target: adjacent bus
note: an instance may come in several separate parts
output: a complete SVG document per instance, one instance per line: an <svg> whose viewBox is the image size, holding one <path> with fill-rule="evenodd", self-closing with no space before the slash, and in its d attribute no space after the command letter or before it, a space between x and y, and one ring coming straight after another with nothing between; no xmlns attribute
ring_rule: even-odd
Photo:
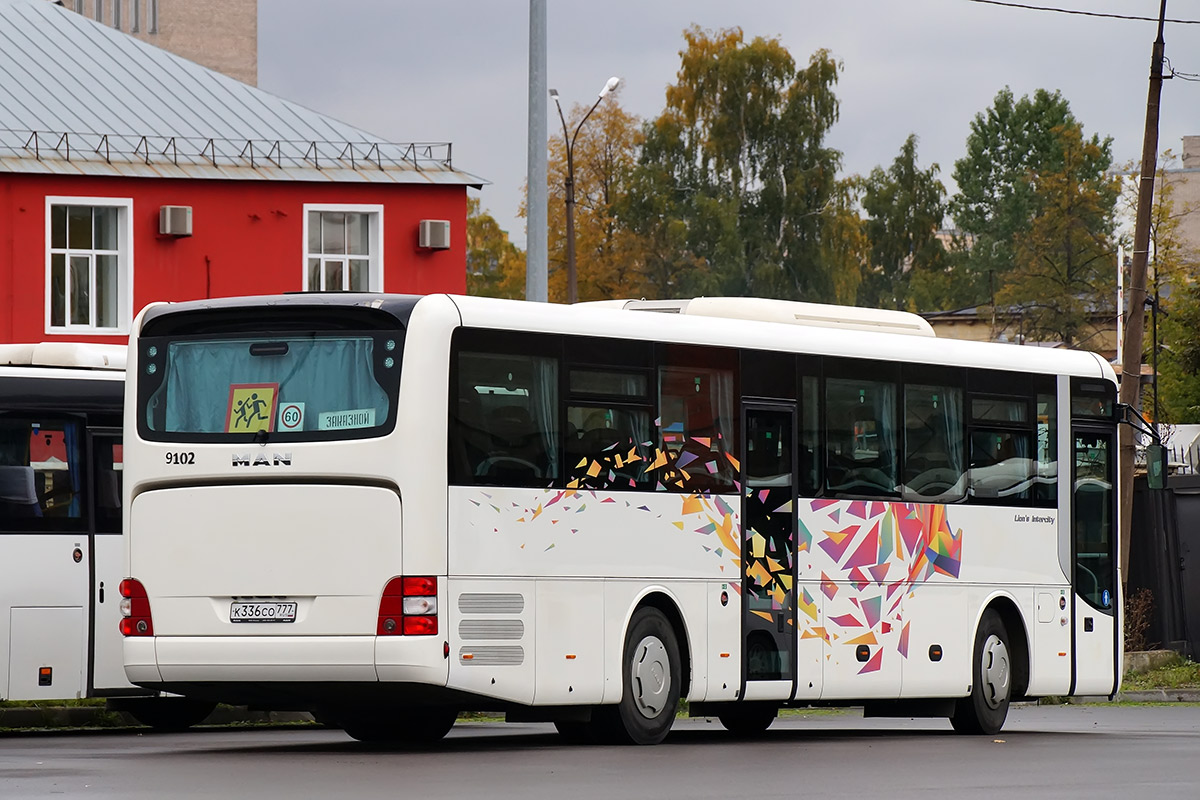
<svg viewBox="0 0 1200 800"><path fill-rule="evenodd" d="M553 721L566 737L649 744L667 736L680 699L739 734L761 733L784 706L862 704L869 715L946 716L959 732L995 733L1014 699L1052 695L1108 695L1118 689L1122 656L1116 526L1116 385L1110 365L1091 353L938 339L914 316L741 299L561 306L466 297L312 294L150 306L139 315L131 340L125 427L126 564L124 664L129 680L150 689L273 708L307 708L361 740L429 740L444 736L461 710L502 709L510 719Z"/></svg>
<svg viewBox="0 0 1200 800"><path fill-rule="evenodd" d="M211 704L192 704L179 698L161 699L127 681L123 669L118 586L124 572L124 550L121 545L122 417L126 347L62 342L0 345L0 654L0 700L30 701L104 697L151 725L181 728L211 712Z"/></svg>

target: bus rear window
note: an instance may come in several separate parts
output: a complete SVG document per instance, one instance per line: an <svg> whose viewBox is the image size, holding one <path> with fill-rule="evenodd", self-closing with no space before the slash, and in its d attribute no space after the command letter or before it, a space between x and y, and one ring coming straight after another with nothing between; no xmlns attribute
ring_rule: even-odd
<svg viewBox="0 0 1200 800"><path fill-rule="evenodd" d="M267 434L273 442L357 438L381 435L393 428L403 339L395 332L341 333L294 335L192 339L148 338L141 340L138 365L141 403L139 425L144 437L162 441L221 441Z"/></svg>

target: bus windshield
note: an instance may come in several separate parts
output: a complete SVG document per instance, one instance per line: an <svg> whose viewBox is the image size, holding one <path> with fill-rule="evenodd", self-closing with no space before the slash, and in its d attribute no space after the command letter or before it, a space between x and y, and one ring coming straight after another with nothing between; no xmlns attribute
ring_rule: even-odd
<svg viewBox="0 0 1200 800"><path fill-rule="evenodd" d="M397 332L341 332L325 334L239 336L227 338L158 338L143 340L140 361L143 386L140 421L149 438L161 440L230 440L242 435L271 434L272 440L293 441L366 437L385 434L394 423L402 344Z"/></svg>

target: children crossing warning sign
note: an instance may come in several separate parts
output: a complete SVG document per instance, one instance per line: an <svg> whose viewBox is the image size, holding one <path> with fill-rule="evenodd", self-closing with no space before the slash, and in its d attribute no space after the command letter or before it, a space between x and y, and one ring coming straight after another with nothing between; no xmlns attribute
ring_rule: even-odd
<svg viewBox="0 0 1200 800"><path fill-rule="evenodd" d="M279 390L278 383L265 383L263 384L231 384L227 408L226 432L235 433L254 433L260 431L274 432Z"/></svg>

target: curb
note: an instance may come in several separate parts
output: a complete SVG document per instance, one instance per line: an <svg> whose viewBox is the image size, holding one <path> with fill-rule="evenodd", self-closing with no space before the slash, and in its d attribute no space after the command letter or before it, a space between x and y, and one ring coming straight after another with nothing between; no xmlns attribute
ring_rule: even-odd
<svg viewBox="0 0 1200 800"><path fill-rule="evenodd" d="M1067 698L1068 702L1073 704L1119 702L1136 703L1200 703L1200 690L1194 689L1156 689L1150 690L1119 692L1113 697L1105 696L1079 696Z"/></svg>

